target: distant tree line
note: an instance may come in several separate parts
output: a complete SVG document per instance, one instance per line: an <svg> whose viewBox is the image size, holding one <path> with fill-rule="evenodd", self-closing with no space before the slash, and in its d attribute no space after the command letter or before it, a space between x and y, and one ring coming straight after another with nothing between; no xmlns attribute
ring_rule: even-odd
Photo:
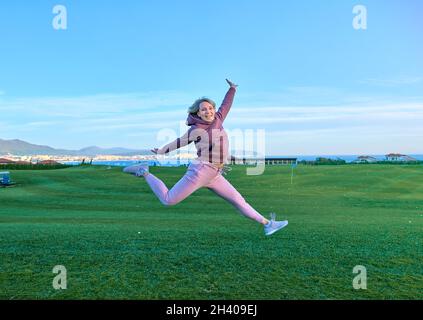
<svg viewBox="0 0 423 320"><path fill-rule="evenodd" d="M359 164L384 164L403 165L416 165L423 164L423 161L418 160L416 161L378 161L370 163L356 163Z"/></svg>
<svg viewBox="0 0 423 320"><path fill-rule="evenodd" d="M298 161L298 164L309 165L344 165L348 163L344 160L339 158L335 159L326 158L322 157L319 157L315 159L317 160L304 160Z"/></svg>
<svg viewBox="0 0 423 320"><path fill-rule="evenodd" d="M61 169L71 167L72 167L72 165L60 164L1 164L0 167L0 171L4 169L11 170L42 170Z"/></svg>
<svg viewBox="0 0 423 320"><path fill-rule="evenodd" d="M341 165L350 164L361 165L378 164L382 164L387 165L385 164L402 165L416 165L423 164L423 161L387 161L361 162L354 162L348 163L344 160L339 158L335 159L326 158L322 157L319 157L314 160L304 160L298 161L298 164L307 165Z"/></svg>

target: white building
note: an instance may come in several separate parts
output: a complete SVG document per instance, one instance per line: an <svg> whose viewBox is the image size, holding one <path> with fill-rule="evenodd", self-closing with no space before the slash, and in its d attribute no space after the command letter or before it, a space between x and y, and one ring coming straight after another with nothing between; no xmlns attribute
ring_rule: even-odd
<svg viewBox="0 0 423 320"><path fill-rule="evenodd" d="M385 155L386 159L386 161L397 162L404 162L417 161L416 159L407 155L392 153Z"/></svg>

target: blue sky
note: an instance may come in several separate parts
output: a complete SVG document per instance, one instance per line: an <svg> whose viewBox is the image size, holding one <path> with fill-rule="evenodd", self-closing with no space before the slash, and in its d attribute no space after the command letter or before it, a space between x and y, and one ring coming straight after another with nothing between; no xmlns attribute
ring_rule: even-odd
<svg viewBox="0 0 423 320"><path fill-rule="evenodd" d="M233 108L224 125L228 132L264 129L266 133L266 153L275 155L312 154L381 154L390 152L423 153L423 53L422 30L423 2L418 0L318 1L245 0L165 1L124 0L120 1L3 1L0 6L0 139L18 139L59 148L77 149L91 145L105 147L152 148L165 144L158 137L168 130L183 134L187 106L200 96L208 96L220 103L227 89L226 77L240 84ZM67 30L56 30L52 27L53 7L59 3L67 8ZM352 25L353 17L352 8L358 4L365 5L368 12L366 30L355 30Z"/></svg>

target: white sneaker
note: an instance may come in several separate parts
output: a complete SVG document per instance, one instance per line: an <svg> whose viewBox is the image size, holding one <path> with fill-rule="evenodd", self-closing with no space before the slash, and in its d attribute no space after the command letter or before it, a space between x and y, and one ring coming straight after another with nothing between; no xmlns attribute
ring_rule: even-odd
<svg viewBox="0 0 423 320"><path fill-rule="evenodd" d="M287 220L281 221L275 221L276 215L275 213L271 213L271 219L267 225L264 225L264 232L266 236L269 236L287 226L288 225L288 221Z"/></svg>
<svg viewBox="0 0 423 320"><path fill-rule="evenodd" d="M131 174L133 174L136 176L143 176L144 174L149 172L149 169L148 165L138 164L130 166L124 168L123 171L123 172Z"/></svg>

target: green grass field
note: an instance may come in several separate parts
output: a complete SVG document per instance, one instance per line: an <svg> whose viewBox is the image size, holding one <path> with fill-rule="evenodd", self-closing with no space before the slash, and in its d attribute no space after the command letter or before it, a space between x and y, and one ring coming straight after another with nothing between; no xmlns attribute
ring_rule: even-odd
<svg viewBox="0 0 423 320"><path fill-rule="evenodd" d="M244 167L236 165L227 177L253 207L264 214L275 211L280 219L289 219L289 227L269 237L265 237L261 226L243 217L229 204L206 189L201 189L178 205L166 207L161 204L142 179L121 173L121 168L108 169L101 165L42 171L31 170L11 171L12 179L19 184L12 188L0 188L0 299L423 299L423 166L375 165L348 165L343 166L300 166L296 168L294 183L290 183L291 167L269 166L261 176L246 176ZM185 168L156 168L150 169L170 187L184 174ZM54 265L64 265L67 270L67 290L55 290L52 286ZM361 264L367 268L367 290L354 290L352 283L354 278L353 267Z"/></svg>

